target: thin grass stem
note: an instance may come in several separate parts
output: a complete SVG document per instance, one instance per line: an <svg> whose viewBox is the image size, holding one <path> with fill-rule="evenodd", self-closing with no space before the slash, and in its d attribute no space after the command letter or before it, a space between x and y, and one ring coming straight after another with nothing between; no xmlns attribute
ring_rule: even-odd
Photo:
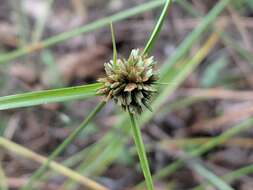
<svg viewBox="0 0 253 190"><path fill-rule="evenodd" d="M151 173L149 167L148 161L145 150L144 144L141 136L141 132L139 126L137 126L137 123L134 115L129 111L128 110L131 122L131 126L135 143L140 161L141 166L145 179L147 187L148 190L154 190L154 187L152 178Z"/></svg>
<svg viewBox="0 0 253 190"><path fill-rule="evenodd" d="M47 161L35 172L33 174L30 179L25 186L20 189L23 190L31 190L35 182L40 179L47 170L50 163L53 160L61 153L62 153L65 148L73 141L88 124L91 120L92 121L99 111L105 106L106 102L105 101L101 101L97 106L88 116L79 127L75 129L61 145L53 151L53 153L49 156Z"/></svg>
<svg viewBox="0 0 253 190"><path fill-rule="evenodd" d="M191 157L196 157L200 156L205 153L217 146L222 144L234 136L252 127L253 123L253 118L249 118L249 119L234 127L225 132L219 136L212 139L198 148L194 150L189 153ZM179 168L183 166L185 162L181 159L179 159L168 166L161 170L157 174L153 176L155 180L156 179L160 179L164 177L165 176L169 176Z"/></svg>
<svg viewBox="0 0 253 190"><path fill-rule="evenodd" d="M8 190L8 187L6 178L3 167L2 168L2 163L0 159L0 190Z"/></svg>
<svg viewBox="0 0 253 190"><path fill-rule="evenodd" d="M228 130L219 136L212 139L198 148L188 153L192 158L194 158L200 156L214 148L224 143L230 139L234 136L252 127L253 123L253 117L250 118L240 124ZM156 180L162 179L162 178L166 176L167 177L184 165L187 160L183 159L178 159L166 167L165 167L158 172L157 174L153 175L153 179ZM144 184L143 182L139 184L138 184L136 188L137 189L142 188Z"/></svg>
<svg viewBox="0 0 253 190"><path fill-rule="evenodd" d="M116 44L115 35L113 27L113 25L114 24L110 23L111 34L113 47L113 62L114 66L116 66L117 58L117 51Z"/></svg>
<svg viewBox="0 0 253 190"><path fill-rule="evenodd" d="M37 43L41 38L43 34L45 27L46 21L48 17L50 14L51 10L54 0L46 0L46 6L45 11L42 17L38 18L38 19L35 25L33 34L32 35L32 43Z"/></svg>
<svg viewBox="0 0 253 190"><path fill-rule="evenodd" d="M224 175L221 177L225 182L230 183L233 181L238 179L242 177L250 174L253 173L253 166L251 163L251 165L243 167ZM193 190L204 190L207 185L207 183L204 183L192 189Z"/></svg>
<svg viewBox="0 0 253 190"><path fill-rule="evenodd" d="M218 2L217 3L214 7L208 14L208 15L204 17L203 21L190 33L178 47L174 54L170 56L172 57L166 62L161 70L160 76L161 80L161 81L165 81L168 76L167 72L170 70L171 70L172 66L173 66L180 61L180 59L187 54L192 46L199 38L211 25L215 20L217 17L224 9L229 3L232 0L222 0Z"/></svg>
<svg viewBox="0 0 253 190"><path fill-rule="evenodd" d="M201 164L193 161L194 162L190 162L192 168L203 177L207 179L212 185L212 187L218 188L216 189L218 190L235 190L230 186L223 180L208 169Z"/></svg>
<svg viewBox="0 0 253 190"><path fill-rule="evenodd" d="M15 16L17 20L17 28L19 36L19 41L18 45L21 47L27 45L29 37L29 34L30 28L28 20L28 16L25 12L24 4L24 0L20 0L18 1L14 0L10 0L9 2L12 7L14 11Z"/></svg>
<svg viewBox="0 0 253 190"><path fill-rule="evenodd" d="M144 49L143 53L146 54L148 54L151 50L153 48L154 44L158 37L160 32L166 16L168 11L168 9L172 3L172 0L167 0L165 3L164 7L161 14L153 31L147 43L145 48Z"/></svg>

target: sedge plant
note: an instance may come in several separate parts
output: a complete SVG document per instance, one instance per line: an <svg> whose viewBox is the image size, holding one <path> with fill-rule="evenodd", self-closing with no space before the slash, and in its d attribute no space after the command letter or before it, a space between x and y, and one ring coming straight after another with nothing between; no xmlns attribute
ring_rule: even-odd
<svg viewBox="0 0 253 190"><path fill-rule="evenodd" d="M142 76L138 81L142 80L145 85L139 85L139 89L138 88L138 84L125 84L124 90L122 91L123 87L119 88L115 83L113 87L117 86L118 90L122 96L119 98L114 98L112 92L116 90L106 90L106 81L90 85L86 85L75 87L44 91L21 94L3 97L0 98L0 110L37 105L45 103L66 101L68 100L89 98L95 96L95 94L106 95L104 100L102 102L88 117L84 123L71 134L69 138L66 139L60 147L56 149L42 167L31 176L29 183L22 189L31 189L34 183L41 178L44 173L47 169L51 161L55 159L75 138L78 132L82 131L87 125L111 98L125 110L130 118L132 131L134 135L134 139L136 143L144 174L149 189L153 189L153 184L149 169L147 159L142 141L138 124L136 120L138 117L141 125L151 117L154 113L148 112L144 112L140 118L139 113L143 111L145 107L156 110L166 96L173 91L176 87L165 88L163 91L168 93L159 93L159 95L153 103L151 108L146 102L150 100L151 97L139 97L137 90L143 91L144 90L151 95L156 91L157 78L148 75ZM186 77L189 72L184 70L180 71L178 77L169 74L166 72L188 52L190 47L215 19L219 13L223 10L230 0L221 0L215 7L203 20L199 26L186 38L175 53L165 65L159 74L162 82L166 82L168 77L181 81ZM33 51L50 46L63 41L75 35L93 30L99 26L100 27L110 22L119 20L141 12L144 8L142 9L135 9L129 12L116 15L90 25L87 28L73 32L61 34L29 48L24 48L3 56L0 56L0 63L6 62ZM145 47L143 52L137 49L133 50L130 56L139 55L141 62L150 62L150 67L144 68L144 70L154 72L153 68L154 64L149 55L157 38L168 8L172 1L167 0L161 15L153 32ZM114 53L113 60L111 65L116 67L111 69L112 71L117 70L117 65L118 61L114 35L112 31ZM179 165L175 164L155 176L154 180L172 172L171 168L174 169L178 168L180 164ZM155 1L146 6L145 10L159 6L162 1ZM134 101L130 100L129 96L125 97L124 92L128 94L133 92L134 96L133 97ZM130 60L132 64L131 69L135 63L138 67L142 67L142 63L137 64L134 60ZM122 65L123 69L126 61L121 58ZM106 143L108 146L105 151L111 148L110 144ZM103 151L100 156L100 158L104 156ZM131 72L136 75L136 71ZM123 124L127 127L128 123ZM104 89L102 93L100 89ZM186 66L192 64L185 64Z"/></svg>
<svg viewBox="0 0 253 190"><path fill-rule="evenodd" d="M141 132L136 119L144 110L146 108L152 111L152 109L149 105L152 97L157 91L156 86L159 75L155 70L156 62L153 56L149 55L158 37L168 10L173 0L166 0L162 11L158 21L143 51L136 49L132 50L128 59L120 58L117 57L117 52L114 31L111 23L111 28L113 47L113 59L109 63L105 63L106 76L98 80L98 83L76 87L75 87L27 93L1 97L0 100L0 110L21 107L25 107L47 103L64 101L74 99L92 97L96 95L101 95L105 97L102 100L92 112L87 117L80 126L73 131L49 156L46 162L36 171L33 174L25 185L20 190L31 190L35 184L44 174L53 160L65 150L65 149L78 135L88 124L106 104L111 98L117 104L121 106L122 109L128 113L131 123L130 123L135 144L137 149L141 167L146 181L147 189L150 190L154 189L153 181L151 175L150 169L141 134Z"/></svg>
<svg viewBox="0 0 253 190"><path fill-rule="evenodd" d="M117 59L117 53L115 40L113 28L111 23L111 28L113 47L113 60L105 64L106 77L99 79L103 84L102 88L97 93L106 96L106 100L113 99L115 103L122 107L123 110L128 112L130 119L132 132L134 140L137 150L143 174L145 178L146 184L148 190L154 190L154 186L146 153L143 141L141 136L141 132L136 120L136 116L137 116L143 112L144 107L152 111L152 109L149 105L153 94L158 90L154 87L159 78L158 74L154 71L154 67L156 63L153 57L149 57L148 55L154 45L162 26L168 9L172 2L172 0L167 0L157 23L152 34L151 35L143 52L138 49L133 49L128 59Z"/></svg>
<svg viewBox="0 0 253 190"><path fill-rule="evenodd" d="M214 47L217 41L217 34L212 34L204 46L199 51L199 53L191 59L186 57L187 53L193 45L199 38L211 25L217 18L218 15L223 11L226 6L230 1L228 0L223 0L218 2L212 10L205 16L201 22L184 40L179 46L176 51L172 54L162 67L159 74L159 80L170 84L165 86L160 87L157 95L151 105L153 112L146 110L138 117L139 125L142 126L147 123L150 119L154 117L159 110L161 106L166 100L175 90L193 71L202 61L209 53ZM128 128L128 123L129 123L127 114L122 114L119 121L114 125L114 130L110 130L102 139L91 147L91 150L83 163L85 166L77 170L81 173L86 174L93 174L97 175L103 173L105 168L104 165L110 165L121 154L121 150L128 141L129 137L131 133L130 128ZM126 135L122 136L117 135L117 130L123 130ZM166 175L165 171L163 176ZM156 180L159 178L155 178Z"/></svg>
<svg viewBox="0 0 253 190"><path fill-rule="evenodd" d="M97 94L106 96L103 100L78 128L51 154L46 162L32 176L29 181L22 189L31 189L37 180L41 178L52 162L75 138L79 132L83 130L87 125L105 105L107 101L111 99L121 106L128 114L130 118L132 132L136 145L142 168L148 189L153 189L153 183L149 167L137 120L138 119L141 126L148 121L154 113L149 112L143 109L157 110L164 100L176 87L168 87L163 89L150 108L149 102L151 97L155 92L158 76L155 72L154 68L155 64L154 58L150 57L150 53L155 43L164 20L168 8L172 1L167 0L161 15L152 34L147 43L143 51L136 49L132 50L128 59L118 59L114 34L112 28L113 48L113 60L105 65L107 75L97 83L89 85L36 92L0 97L0 110L37 105L45 103L56 102L93 97ZM165 82L173 80L177 80L178 86L203 57L195 56L191 62L184 64L186 68L173 75L167 73L173 69L172 66L179 62L182 58L189 50L192 45L214 20L231 0L221 0L203 20L199 26L187 37L170 59L164 66L160 74L160 81ZM101 20L91 24L86 27L58 35L35 45L23 48L5 55L0 55L0 63L6 62L39 49L48 47L55 44L77 35L91 31L108 24L136 14L160 6L163 2L159 0L150 2L147 6L141 6ZM224 134L224 136L220 137L201 147L192 153L194 157L198 156L223 142L224 137L228 138L242 130L240 126L240 130ZM185 160L179 160L165 168L153 176L153 180L166 176L174 172L184 164ZM110 148L114 150L114 155L118 153L117 149L113 149L115 144L119 144L117 141L111 142L112 146L105 140L107 147L104 152L99 151L99 158L103 157L105 152ZM127 128L128 122L122 122ZM250 126L252 122L242 126ZM130 70L127 75L123 74ZM116 76L112 76L115 71ZM141 116L138 115L145 111ZM124 140L120 139L121 143Z"/></svg>

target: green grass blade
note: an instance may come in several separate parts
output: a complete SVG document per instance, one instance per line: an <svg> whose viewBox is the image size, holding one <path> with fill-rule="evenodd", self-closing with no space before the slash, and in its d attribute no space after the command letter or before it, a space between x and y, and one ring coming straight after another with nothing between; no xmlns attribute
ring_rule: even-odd
<svg viewBox="0 0 253 190"><path fill-rule="evenodd" d="M111 34L113 47L113 62L114 66L116 66L117 58L117 51L116 44L115 35L113 27L113 25L114 24L110 23Z"/></svg>
<svg viewBox="0 0 253 190"><path fill-rule="evenodd" d="M253 118L249 118L240 124L228 130L222 134L217 137L214 138L208 142L204 144L198 148L188 153L192 157L196 157L200 156L214 148L222 144L233 137L234 136L250 128L251 127L253 127ZM156 175L153 176L155 180L156 179L160 179L166 176L168 176L184 165L185 161L183 159L179 159L168 166L159 171Z"/></svg>
<svg viewBox="0 0 253 190"><path fill-rule="evenodd" d="M223 176L222 178L224 178L224 180L228 182L232 182L234 180L249 174L253 173L253 164L251 164L251 165L243 167L237 170L231 172Z"/></svg>
<svg viewBox="0 0 253 190"><path fill-rule="evenodd" d="M163 79L167 78L165 82L169 82L176 85L169 85L162 89L157 98L153 101L152 106L154 113L159 110L160 106L164 103L168 95L172 94L175 89L185 80L187 76L194 71L194 70L201 62L207 55L209 52L214 46L218 40L219 39L216 33L214 33L208 40L205 44L198 52L189 62L185 62L181 65L179 65L180 69L176 68L171 68L167 73L166 77ZM141 121L143 121L143 125L153 117L153 113L151 112L147 112L147 111L142 114Z"/></svg>
<svg viewBox="0 0 253 190"><path fill-rule="evenodd" d="M253 9L253 1L250 0L246 0L247 5L251 8L252 11Z"/></svg>
<svg viewBox="0 0 253 190"><path fill-rule="evenodd" d="M209 170L200 164L196 162L192 162L191 167L203 177L207 179L212 185L214 187L215 187L219 190L235 190L227 184L220 178L213 173Z"/></svg>
<svg viewBox="0 0 253 190"><path fill-rule="evenodd" d="M33 30L34 30L32 36L32 41L33 43L38 42L41 38L43 34L45 28L46 22L47 19L50 14L52 6L54 2L54 0L46 0L46 5L44 14L42 14L42 17L39 17L38 20L37 20Z"/></svg>
<svg viewBox="0 0 253 190"><path fill-rule="evenodd" d="M186 0L181 0L176 2L191 15L195 17L197 17L201 16L201 13L197 11L194 9L193 8L192 4Z"/></svg>
<svg viewBox="0 0 253 190"><path fill-rule="evenodd" d="M97 105L97 106L88 116L79 127L74 130L60 145L59 147L55 149L51 155L49 156L47 161L32 175L30 179L25 186L20 189L23 190L31 190L34 183L40 179L46 171L47 170L50 163L52 161L61 153L62 153L65 148L76 138L83 129L87 126L89 122L93 120L94 118L100 111L105 105L107 103L104 101L103 101Z"/></svg>
<svg viewBox="0 0 253 190"><path fill-rule="evenodd" d="M252 63L253 57L252 52L251 52L248 50L244 48L238 43L235 40L231 39L231 37L224 32L222 33L220 33L222 39L224 43L225 44L235 50L238 54L252 65L253 65L253 61Z"/></svg>
<svg viewBox="0 0 253 190"><path fill-rule="evenodd" d="M141 136L141 132L139 126L137 126L137 123L135 117L132 113L129 112L130 119L131 123L131 127L134 139L138 154L141 166L145 179L147 187L148 190L154 190L154 187L152 178L151 173L149 167L148 159L147 158L145 149L143 141Z"/></svg>
<svg viewBox="0 0 253 190"><path fill-rule="evenodd" d="M21 46L25 45L28 43L29 39L30 24L29 23L28 16L25 9L23 5L23 1L9 0L11 1L9 1L16 18L17 18L17 33L19 37L19 41L18 45Z"/></svg>
<svg viewBox="0 0 253 190"><path fill-rule="evenodd" d="M251 64L252 64L252 61L253 57L251 53L251 52L246 49L242 47L228 35L224 32L221 32L220 35L221 38L225 45L226 45L235 50L240 56L246 60ZM188 2L184 0L180 0L182 1L177 1L179 5L192 15L192 16L197 17L202 17L203 15L195 8Z"/></svg>
<svg viewBox="0 0 253 190"><path fill-rule="evenodd" d="M225 182L230 183L233 181L245 176L249 174L253 173L253 165L248 165L250 166L246 166L236 170L228 173L221 177ZM192 189L195 190L205 190L206 184L207 183L204 183L200 185Z"/></svg>
<svg viewBox="0 0 253 190"><path fill-rule="evenodd" d="M151 50L153 48L154 44L158 37L160 32L166 16L169 8L172 3L172 0L166 0L164 7L161 14L153 31L147 43L143 53L146 54L148 54Z"/></svg>
<svg viewBox="0 0 253 190"><path fill-rule="evenodd" d="M204 72L201 81L201 87L208 88L212 87L216 85L220 78L219 77L221 73L222 70L227 66L228 62L228 60L226 56L221 56L223 57L220 57L207 67Z"/></svg>
<svg viewBox="0 0 253 190"><path fill-rule="evenodd" d="M129 9L104 18L93 22L82 27L56 35L45 40L34 44L29 46L24 47L9 53L5 53L4 55L0 55L0 64L3 63L13 60L21 56L25 55L34 51L49 47L62 42L79 35L91 32L97 29L108 25L112 22L114 23L116 22L130 17L144 12L150 10L151 10L162 5L164 1L165 0L155 0Z"/></svg>
<svg viewBox="0 0 253 190"><path fill-rule="evenodd" d="M2 165L2 161L0 159L0 190L8 190L8 186L6 178ZM2 156L1 154L0 157Z"/></svg>
<svg viewBox="0 0 253 190"><path fill-rule="evenodd" d="M25 107L43 104L56 102L60 102L70 100L87 98L96 96L96 91L101 87L101 83L96 83L92 84L73 87L55 89L42 91L32 92L22 94L12 95L0 97L0 110L3 110L15 108Z"/></svg>
<svg viewBox="0 0 253 190"><path fill-rule="evenodd" d="M202 33L207 30L210 26L215 20L219 14L223 11L226 6L230 1L231 0L220 0L215 6L203 20L195 30L189 35L187 37L179 46L168 62L167 62L161 70L161 75L160 73L161 79L161 80L165 80L166 76L168 76L167 73L173 65L174 65L184 56L185 56L192 46L194 42L198 40Z"/></svg>

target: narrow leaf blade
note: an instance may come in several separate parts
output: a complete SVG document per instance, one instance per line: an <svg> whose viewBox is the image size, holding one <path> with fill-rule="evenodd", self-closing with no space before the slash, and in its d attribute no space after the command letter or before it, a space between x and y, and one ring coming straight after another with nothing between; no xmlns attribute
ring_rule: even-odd
<svg viewBox="0 0 253 190"><path fill-rule="evenodd" d="M144 54L148 54L154 45L155 42L159 35L161 28L163 24L168 11L168 9L172 3L172 0L167 0L165 3L164 7L161 14L153 31L148 41L144 50Z"/></svg>
<svg viewBox="0 0 253 190"><path fill-rule="evenodd" d="M94 84L78 86L74 87L62 88L57 89L40 91L34 92L30 92L21 94L5 96L4 97L0 97L0 110L4 110L8 109L24 107L33 106L43 104L58 102L61 102L69 100L88 98L96 96L96 91L103 85L100 83L94 83Z"/></svg>
<svg viewBox="0 0 253 190"><path fill-rule="evenodd" d="M117 58L117 51L116 44L115 35L112 22L110 24L111 33L113 48L113 62L114 66L116 66Z"/></svg>

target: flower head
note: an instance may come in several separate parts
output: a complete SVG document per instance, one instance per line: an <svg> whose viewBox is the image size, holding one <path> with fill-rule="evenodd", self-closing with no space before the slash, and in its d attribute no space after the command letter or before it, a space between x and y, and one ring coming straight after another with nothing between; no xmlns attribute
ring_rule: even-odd
<svg viewBox="0 0 253 190"><path fill-rule="evenodd" d="M124 110L128 110L134 114L138 113L139 115L143 110L143 106L151 110L150 106L149 106L152 95L157 91L153 84L159 79L157 75L154 71L154 66L156 62L154 61L153 57L148 57L138 50L140 49L133 49L128 59L117 59L116 64L111 60L110 62L105 64L106 77L98 79L98 81L103 83L103 87L98 90L97 94L105 95L109 99L114 99L115 103L121 106Z"/></svg>

